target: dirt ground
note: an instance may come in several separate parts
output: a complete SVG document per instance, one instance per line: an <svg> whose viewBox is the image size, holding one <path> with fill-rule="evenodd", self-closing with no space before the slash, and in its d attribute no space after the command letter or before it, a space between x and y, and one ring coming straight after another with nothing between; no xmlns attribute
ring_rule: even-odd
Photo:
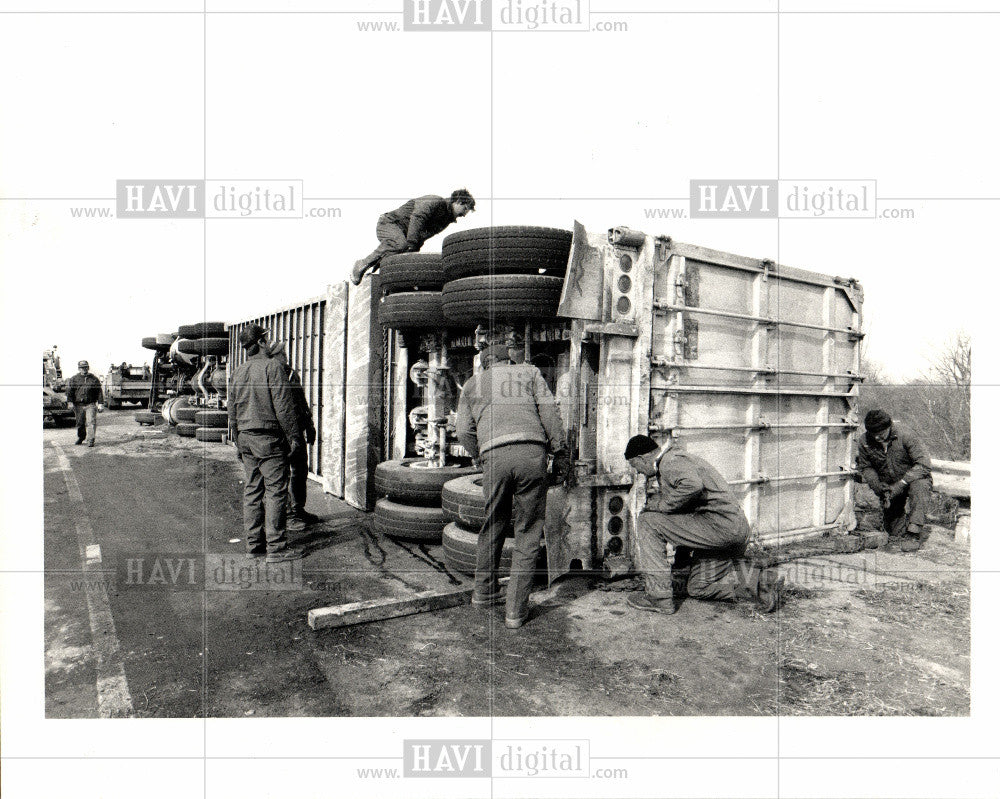
<svg viewBox="0 0 1000 799"><path fill-rule="evenodd" d="M207 552L239 558L243 550L240 502L242 471L230 447L180 438L163 427L139 427L128 409L101 415L96 448L74 447L74 429L45 430L45 564L46 713L49 718L97 716L98 651L91 627L92 608L107 599L135 715L140 717L602 715L968 715L970 711L969 551L939 526L919 554L901 554L896 543L883 550L809 558L782 565L790 586L786 603L775 615L760 615L751 606L685 601L673 617L632 611L624 600L635 579L609 583L589 576L573 575L535 593L532 620L518 632L504 629L501 610L464 606L342 629L313 632L305 622L308 609L453 585L466 579L447 570L439 548L380 539L370 531L365 515L311 487L309 506L325 523L292 539L309 551L302 563L303 584L294 590L209 590L177 580L130 586L127 563L159 556L175 563ZM78 533L84 518L101 548L101 563L83 571ZM84 503L74 501L58 454L63 452Z"/></svg>

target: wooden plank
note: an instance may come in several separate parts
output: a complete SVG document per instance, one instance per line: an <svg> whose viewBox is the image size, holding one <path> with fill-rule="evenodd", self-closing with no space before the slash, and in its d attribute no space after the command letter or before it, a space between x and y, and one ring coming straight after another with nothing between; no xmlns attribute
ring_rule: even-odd
<svg viewBox="0 0 1000 799"><path fill-rule="evenodd" d="M307 619L309 626L314 630L343 627L400 617L413 614L447 608L470 603L473 588L470 584L458 588L440 589L425 591L403 598L394 597L348 603L337 606L318 608L309 611Z"/></svg>
<svg viewBox="0 0 1000 799"><path fill-rule="evenodd" d="M933 490L939 493L959 499L971 499L971 477L945 473L932 470Z"/></svg>
<svg viewBox="0 0 1000 799"><path fill-rule="evenodd" d="M949 461L937 459L931 459L931 464L932 472L936 473L971 476L971 463L966 461Z"/></svg>

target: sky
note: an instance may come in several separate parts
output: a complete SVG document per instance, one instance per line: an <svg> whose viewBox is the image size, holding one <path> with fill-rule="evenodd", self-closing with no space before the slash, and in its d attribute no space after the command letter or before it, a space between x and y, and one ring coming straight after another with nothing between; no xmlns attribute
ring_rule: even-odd
<svg viewBox="0 0 1000 799"><path fill-rule="evenodd" d="M789 17L777 49L775 26L762 15L643 17L625 34L494 35L492 52L478 35L427 34L404 36L358 34L350 17L223 15L208 18L208 72L198 58L150 59L146 48L150 36L200 43L202 21L181 15L131 18L128 37L102 17L20 17L0 33L0 49L11 72L0 97L3 106L32 108L33 125L2 127L0 149L22 155L3 164L2 193L2 203L5 317L31 303L33 353L56 344L69 364L84 356L101 372L112 362L149 360L140 338L205 318L230 322L322 294L329 283L345 279L354 260L374 248L376 216L412 196L467 187L478 197L477 211L448 230L509 223L571 227L575 219L596 230L620 224L687 242L862 281L868 354L894 380L914 378L953 332L973 327L964 301L977 284L991 237L995 203L956 203L946 198L989 196L1000 169L980 156L994 149L996 123L973 83L944 85L932 61L921 57L950 21L920 16L905 20L906 37L894 36L899 19L877 19L858 31L849 17ZM144 220L73 218L72 207L112 207L116 178L302 179L307 207L338 208L333 219ZM880 209L913 208L913 219L700 220L647 218L659 208L685 208L692 178L876 179ZM993 43L989 30L963 31L969 46L952 54L952 68L975 74L987 68ZM907 80L894 88L893 100L850 88L906 63ZM863 58L817 58L816 42L846 36ZM42 24L62 62L26 44ZM961 145L934 152L956 118L962 120ZM97 90L98 78L114 73L115 91ZM781 98L775 91L776 51L781 53ZM275 57L257 57L266 37ZM372 99L383 91L393 99L386 106ZM440 250L440 235L424 251Z"/></svg>

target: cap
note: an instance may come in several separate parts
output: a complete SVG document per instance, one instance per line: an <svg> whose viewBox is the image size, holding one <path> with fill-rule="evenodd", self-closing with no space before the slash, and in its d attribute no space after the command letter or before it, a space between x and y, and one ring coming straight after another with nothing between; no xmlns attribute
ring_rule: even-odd
<svg viewBox="0 0 1000 799"><path fill-rule="evenodd" d="M653 439L648 436L642 435L636 435L628 440L625 450L625 459L628 460L658 450L659 446Z"/></svg>
<svg viewBox="0 0 1000 799"><path fill-rule="evenodd" d="M89 369L89 365L88 361L84 360L80 360L78 363L78 368L81 367L88 367Z"/></svg>
<svg viewBox="0 0 1000 799"><path fill-rule="evenodd" d="M266 337L267 331L259 325L252 323L241 330L239 337L239 342L244 349L248 349L257 343L261 339Z"/></svg>
<svg viewBox="0 0 1000 799"><path fill-rule="evenodd" d="M865 425L866 431L873 433L881 432L891 426L892 422L891 417L884 411L880 409L875 409L868 412L865 418Z"/></svg>

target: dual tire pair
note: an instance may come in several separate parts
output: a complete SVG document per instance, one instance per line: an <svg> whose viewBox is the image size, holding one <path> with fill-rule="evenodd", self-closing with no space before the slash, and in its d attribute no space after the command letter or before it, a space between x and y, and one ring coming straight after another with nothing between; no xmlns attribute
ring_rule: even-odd
<svg viewBox="0 0 1000 799"><path fill-rule="evenodd" d="M379 285L384 294L379 309L380 322L385 327L397 329L439 329L450 326L472 326L483 323L554 316L557 310L572 237L569 231L537 227L505 226L464 231L445 237L442 255L408 253L384 257L379 270Z"/></svg>

